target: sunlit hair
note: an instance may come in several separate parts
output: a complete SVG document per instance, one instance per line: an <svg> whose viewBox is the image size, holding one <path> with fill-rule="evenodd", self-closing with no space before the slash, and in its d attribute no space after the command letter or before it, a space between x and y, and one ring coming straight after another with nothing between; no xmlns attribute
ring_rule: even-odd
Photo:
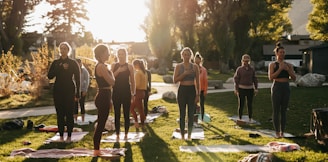
<svg viewBox="0 0 328 162"><path fill-rule="evenodd" d="M128 57L127 56L128 56L128 52L126 48L122 47L118 48L118 50L116 52L116 56L117 56L119 55L117 54L121 51L123 51L125 53L126 57L126 60L124 61L128 61ZM119 58L117 57L118 59L119 62Z"/></svg>
<svg viewBox="0 0 328 162"><path fill-rule="evenodd" d="M135 65L133 66L138 65L140 69L141 69L143 73L146 73L146 71L143 60L141 59L136 59L132 61L132 64Z"/></svg>
<svg viewBox="0 0 328 162"><path fill-rule="evenodd" d="M184 47L181 51L180 56L181 54L182 59L183 57L182 56L184 51L189 51L190 55L191 55L190 59L194 57L193 51L188 47Z"/></svg>
<svg viewBox="0 0 328 162"><path fill-rule="evenodd" d="M199 52L196 52L194 59L194 63L195 61L195 59L198 58L201 60L201 64L203 62L203 58Z"/></svg>
<svg viewBox="0 0 328 162"><path fill-rule="evenodd" d="M61 42L58 47L59 53L61 57L61 52L60 47L63 45L67 47L68 49L67 57L68 56L72 55L71 54L72 49L68 42Z"/></svg>
<svg viewBox="0 0 328 162"><path fill-rule="evenodd" d="M251 60L251 59L250 55L246 54L242 55L242 57L241 61L248 59L250 62Z"/></svg>
<svg viewBox="0 0 328 162"><path fill-rule="evenodd" d="M280 49L284 49L284 48L279 41L278 43L277 41L275 49L273 50L276 55Z"/></svg>
<svg viewBox="0 0 328 162"><path fill-rule="evenodd" d="M97 61L101 61L100 57L101 59L101 55L102 57L104 54L108 54L109 56L109 51L108 53L109 50L107 45L103 44L98 44L93 50L94 56Z"/></svg>

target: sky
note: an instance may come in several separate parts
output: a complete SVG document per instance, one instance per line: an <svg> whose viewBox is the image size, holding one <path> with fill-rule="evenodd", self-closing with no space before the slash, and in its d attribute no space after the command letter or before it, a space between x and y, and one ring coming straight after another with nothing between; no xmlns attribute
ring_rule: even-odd
<svg viewBox="0 0 328 162"><path fill-rule="evenodd" d="M89 17L89 21L84 23L86 30L92 32L95 39L101 39L105 42L112 42L110 41L121 42L131 41L140 42L145 41L145 34L139 25L142 25L147 14L148 14L148 10L144 3L148 0L88 0L86 5L86 9L88 10L87 16ZM42 19L42 15L45 15L52 8L45 3L41 3L41 4L37 6L32 14L28 16L29 24L33 24L35 25L25 29L30 32L37 31L42 33L44 27L46 23L46 19Z"/></svg>

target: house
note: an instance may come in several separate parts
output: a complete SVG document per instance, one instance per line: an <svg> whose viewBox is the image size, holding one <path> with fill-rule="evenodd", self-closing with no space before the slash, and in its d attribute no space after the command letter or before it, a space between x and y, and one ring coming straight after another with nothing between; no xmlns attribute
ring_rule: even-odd
<svg viewBox="0 0 328 162"><path fill-rule="evenodd" d="M316 46L312 46L304 49L300 49L301 53L302 51L303 60L302 69L306 70L305 71L305 72L314 73L320 74L328 76L328 45L327 43L325 44L318 45Z"/></svg>
<svg viewBox="0 0 328 162"><path fill-rule="evenodd" d="M294 65L293 66L297 68L302 66L303 57L301 52L300 49L304 49L309 47L312 46L321 44L321 42L319 41L315 41L310 39L309 35L287 35L285 39L281 40L280 41L285 50L285 61L290 63ZM275 54L273 50L275 49L275 44L270 44L272 45L263 45L263 55L265 62L265 66L267 67L270 63L276 59Z"/></svg>

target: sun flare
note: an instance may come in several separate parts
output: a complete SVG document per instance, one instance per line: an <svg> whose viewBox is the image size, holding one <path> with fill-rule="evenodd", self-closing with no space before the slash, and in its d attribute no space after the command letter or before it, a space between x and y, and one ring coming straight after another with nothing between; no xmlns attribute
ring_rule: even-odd
<svg viewBox="0 0 328 162"><path fill-rule="evenodd" d="M118 0L120 1L112 0L91 0L86 3L86 8L88 12L89 21L85 24L87 30L91 31L95 39L101 39L106 42L110 42L113 41L117 42L130 41L145 41L145 33L140 27L143 23L148 11L147 7L145 5L145 0Z"/></svg>

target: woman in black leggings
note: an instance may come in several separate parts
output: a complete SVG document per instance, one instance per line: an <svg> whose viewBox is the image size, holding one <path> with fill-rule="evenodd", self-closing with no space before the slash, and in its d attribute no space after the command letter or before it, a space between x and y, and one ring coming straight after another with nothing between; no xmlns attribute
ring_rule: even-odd
<svg viewBox="0 0 328 162"><path fill-rule="evenodd" d="M63 134L64 136L65 124L67 127L67 137L66 142L71 142L71 138L72 132L74 125L73 111L75 100L79 99L80 91L80 71L79 66L76 61L69 58L68 56L70 55L71 49L70 45L66 42L62 42L59 46L59 50L61 55L59 59L55 60L51 65L48 74L48 78L51 79L56 78L55 80L53 94L54 102L57 116L57 120L58 130L60 137L60 142L64 141ZM74 78L76 85L73 81L73 77Z"/></svg>
<svg viewBox="0 0 328 162"><path fill-rule="evenodd" d="M127 62L127 56L128 54L126 49L124 48L120 48L117 52L117 56L118 62L113 64L112 63L111 69L115 77L115 85L113 88L113 100L115 119L115 129L117 137L116 137L118 142L119 141L120 127L121 105L123 105L124 120L124 124L125 134L124 139L126 140L128 135L130 124L130 109L132 96L134 96L136 92L135 88L134 69L132 65L128 63Z"/></svg>
<svg viewBox="0 0 328 162"><path fill-rule="evenodd" d="M94 55L98 62L95 68L95 74L96 80L98 87L98 91L95 98L95 104L97 108L98 112L97 125L95 129L93 140L94 140L94 156L98 156L101 155L100 148L100 142L102 134L103 131L108 117L111 104L112 94L112 86L114 85L115 81L112 72L108 69L106 64L104 63L109 59L110 53L109 55L109 50L107 46L103 44L98 44L94 49Z"/></svg>
<svg viewBox="0 0 328 162"><path fill-rule="evenodd" d="M296 77L294 72L293 65L284 61L285 56L285 52L284 47L281 46L278 42L274 50L276 57L277 61L270 63L269 67L268 74L270 80L274 80L271 89L271 94L273 113L273 125L276 132L276 137L279 138L284 137L284 134L286 122L286 113L289 101L290 94L289 79L289 78L294 81L295 81Z"/></svg>

